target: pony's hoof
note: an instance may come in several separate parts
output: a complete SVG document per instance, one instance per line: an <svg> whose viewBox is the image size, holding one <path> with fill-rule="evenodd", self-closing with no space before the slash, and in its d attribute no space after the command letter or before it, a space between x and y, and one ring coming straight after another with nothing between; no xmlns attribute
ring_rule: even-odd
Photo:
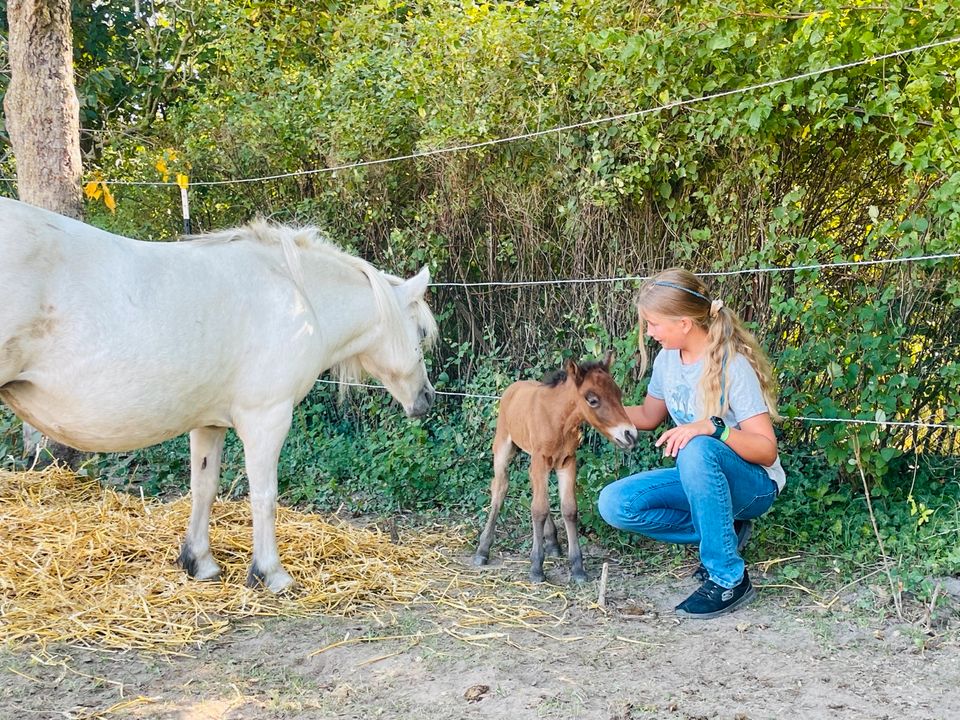
<svg viewBox="0 0 960 720"><path fill-rule="evenodd" d="M579 585L589 581L589 576L583 571L575 571L571 574L571 578L573 582Z"/></svg>
<svg viewBox="0 0 960 720"><path fill-rule="evenodd" d="M489 560L487 556L479 555L473 555L473 565L479 567L488 565Z"/></svg>
<svg viewBox="0 0 960 720"><path fill-rule="evenodd" d="M293 578L282 568L268 573L261 572L256 565L252 565L248 574L246 585L251 588L263 587L275 594L280 594L292 588L294 584Z"/></svg>
<svg viewBox="0 0 960 720"><path fill-rule="evenodd" d="M546 581L546 576L542 571L538 572L532 570L529 575L530 582L539 584Z"/></svg>
<svg viewBox="0 0 960 720"><path fill-rule="evenodd" d="M558 544L549 544L545 546L545 555L553 557L561 557L561 550Z"/></svg>
<svg viewBox="0 0 960 720"><path fill-rule="evenodd" d="M221 570L220 567L209 551L202 556L196 556L191 549L185 542L177 559L177 564L186 571L191 578L202 581L214 581L219 579Z"/></svg>
<svg viewBox="0 0 960 720"><path fill-rule="evenodd" d="M285 577L275 578L267 584L267 588L271 593L279 595L293 590L295 586L293 579L286 572L281 573Z"/></svg>

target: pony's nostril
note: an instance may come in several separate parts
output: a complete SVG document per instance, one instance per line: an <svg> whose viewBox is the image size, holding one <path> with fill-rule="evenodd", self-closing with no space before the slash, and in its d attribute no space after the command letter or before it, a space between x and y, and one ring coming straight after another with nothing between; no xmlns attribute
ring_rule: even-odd
<svg viewBox="0 0 960 720"><path fill-rule="evenodd" d="M422 388L417 397L412 408L407 413L412 417L419 417L425 414L432 407L435 397L435 390L428 384Z"/></svg>
<svg viewBox="0 0 960 720"><path fill-rule="evenodd" d="M424 405L429 409L433 405L435 398L435 390L430 386L428 386L423 389L421 397Z"/></svg>

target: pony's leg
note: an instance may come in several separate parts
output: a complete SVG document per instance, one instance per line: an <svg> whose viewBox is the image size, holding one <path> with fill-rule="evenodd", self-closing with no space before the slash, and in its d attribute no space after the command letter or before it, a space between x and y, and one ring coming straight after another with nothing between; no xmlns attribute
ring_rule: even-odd
<svg viewBox="0 0 960 720"><path fill-rule="evenodd" d="M190 576L200 580L214 580L220 576L220 568L210 551L209 534L210 512L216 495L220 472L222 452L226 428L206 427L193 430L190 434L191 462L191 513L188 527L177 563L185 569Z"/></svg>
<svg viewBox="0 0 960 720"><path fill-rule="evenodd" d="M559 557L561 553L557 536L557 529L553 519L552 513L548 512L544 525L545 555L550 556Z"/></svg>
<svg viewBox="0 0 960 720"><path fill-rule="evenodd" d="M491 503L487 521L481 534L473 560L474 565L480 566L488 564L490 550L495 536L496 522L508 489L508 465L517 452L517 446L513 444L509 435L499 425L493 447L493 457L494 475L491 484Z"/></svg>
<svg viewBox="0 0 960 720"><path fill-rule="evenodd" d="M237 431L244 444L245 462L250 485L253 527L253 557L246 584L252 588L261 583L272 592L279 593L293 585L293 580L280 563L275 533L277 494L277 464L281 448L289 430L292 418L292 406L286 404L263 411L241 415L235 418Z"/></svg>
<svg viewBox="0 0 960 720"><path fill-rule="evenodd" d="M578 583L586 581L588 577L584 570L581 548L579 544L578 529L578 513L575 489L576 473L576 462L574 458L569 458L557 471L559 493L561 504L561 511L565 526L568 544L568 556L572 579Z"/></svg>
<svg viewBox="0 0 960 720"><path fill-rule="evenodd" d="M531 510L531 516L533 531L533 545L531 553L531 566L529 578L533 582L542 582L546 579L543 571L544 551L544 526L549 515L549 501L547 485L550 467L542 456L532 455L529 473L532 491Z"/></svg>

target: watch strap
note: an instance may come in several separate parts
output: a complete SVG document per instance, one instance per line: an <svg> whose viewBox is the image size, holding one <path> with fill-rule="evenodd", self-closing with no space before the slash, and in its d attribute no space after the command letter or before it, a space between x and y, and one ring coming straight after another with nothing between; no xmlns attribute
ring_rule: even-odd
<svg viewBox="0 0 960 720"><path fill-rule="evenodd" d="M716 416L712 416L710 419L713 424L714 428L711 437L715 439L720 439L722 434L726 430L726 426L722 419Z"/></svg>

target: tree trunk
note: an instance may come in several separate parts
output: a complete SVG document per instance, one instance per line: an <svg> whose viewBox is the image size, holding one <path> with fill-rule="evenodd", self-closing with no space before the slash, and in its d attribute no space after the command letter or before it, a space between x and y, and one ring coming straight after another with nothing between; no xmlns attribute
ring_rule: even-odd
<svg viewBox="0 0 960 720"><path fill-rule="evenodd" d="M19 198L23 201L77 219L82 217L81 173L82 169L79 136L79 105L73 81L73 57L71 27L71 4L69 0L7 0L11 78L4 102L7 128L16 159Z"/></svg>
<svg viewBox="0 0 960 720"><path fill-rule="evenodd" d="M9 29L8 48L11 78L4 100L6 124L16 160L18 193L22 201L77 219L82 217L81 173L82 169L79 136L79 104L74 85L70 0L7 0L7 13ZM25 455L34 454L43 438L37 431L24 422L23 434ZM74 452L50 442L49 448L52 454L62 459L72 458Z"/></svg>

